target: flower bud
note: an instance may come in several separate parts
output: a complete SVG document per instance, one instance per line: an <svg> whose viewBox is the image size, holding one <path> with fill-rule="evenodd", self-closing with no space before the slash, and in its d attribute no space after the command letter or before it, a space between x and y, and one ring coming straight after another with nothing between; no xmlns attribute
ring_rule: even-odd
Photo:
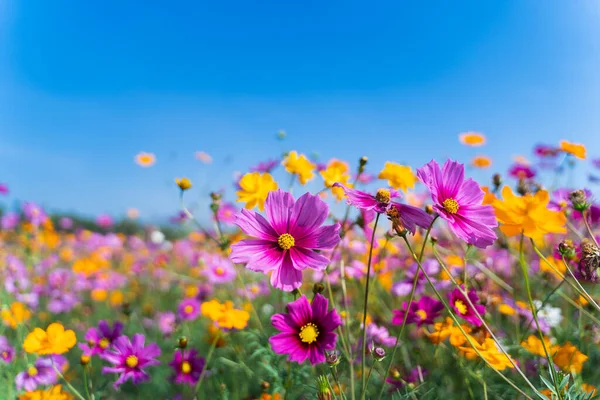
<svg viewBox="0 0 600 400"><path fill-rule="evenodd" d="M596 283L599 281L597 273L597 270L600 265L600 249L592 242L585 238L581 245L581 253L582 253L578 268L580 274L585 281Z"/></svg>
<svg viewBox="0 0 600 400"><path fill-rule="evenodd" d="M433 206L428 204L427 206L426 204L425 210L429 215L434 214L434 211Z"/></svg>
<svg viewBox="0 0 600 400"><path fill-rule="evenodd" d="M375 348L372 353L375 360L378 361L384 361L382 360L386 357L386 353L384 348L380 347L375 347Z"/></svg>
<svg viewBox="0 0 600 400"><path fill-rule="evenodd" d="M329 388L329 383L327 377L323 375L320 375L317 379L317 386L318 390L317 395L318 400L330 400L333 398L331 392Z"/></svg>
<svg viewBox="0 0 600 400"><path fill-rule="evenodd" d="M530 190L529 186L525 180L525 179L520 178L522 179L519 179L517 187L517 193L518 193L522 196L523 196L530 192Z"/></svg>
<svg viewBox="0 0 600 400"><path fill-rule="evenodd" d="M191 182L188 178L184 177L180 178L176 178L175 181L177 185L181 190L181 191L185 191L191 188L192 187L192 183Z"/></svg>
<svg viewBox="0 0 600 400"><path fill-rule="evenodd" d="M270 388L270 383L267 381L263 381L261 384L261 386L262 390L266 390Z"/></svg>
<svg viewBox="0 0 600 400"><path fill-rule="evenodd" d="M315 283L313 287L313 294L320 294L324 292L325 288L323 284L319 283Z"/></svg>
<svg viewBox="0 0 600 400"><path fill-rule="evenodd" d="M502 179L501 175L496 173L497 174L494 174L492 178L492 182L494 187L494 190L498 190L499 188L502 184Z"/></svg>
<svg viewBox="0 0 600 400"><path fill-rule="evenodd" d="M558 246L558 250L561 255L562 256L568 259L572 258L576 255L575 248L574 244L573 244L572 240L566 239L562 241L561 241Z"/></svg>
<svg viewBox="0 0 600 400"><path fill-rule="evenodd" d="M365 169L365 167L368 161L368 158L365 156L364 156L359 159L359 173L363 173Z"/></svg>
<svg viewBox="0 0 600 400"><path fill-rule="evenodd" d="M569 194L569 198L571 202L574 209L578 211L582 212L588 209L590 205L587 201L587 197L585 192L582 190L578 190L574 191Z"/></svg>
<svg viewBox="0 0 600 400"><path fill-rule="evenodd" d="M91 361L91 357L89 355L83 354L80 358L80 363L83 367L84 366L88 365Z"/></svg>
<svg viewBox="0 0 600 400"><path fill-rule="evenodd" d="M340 362L340 358L338 353L335 349L334 351L328 352L325 353L326 361L327 364L332 367L338 365Z"/></svg>
<svg viewBox="0 0 600 400"><path fill-rule="evenodd" d="M183 349L184 349L187 347L188 343L188 339L184 336L183 336L178 339L178 348Z"/></svg>

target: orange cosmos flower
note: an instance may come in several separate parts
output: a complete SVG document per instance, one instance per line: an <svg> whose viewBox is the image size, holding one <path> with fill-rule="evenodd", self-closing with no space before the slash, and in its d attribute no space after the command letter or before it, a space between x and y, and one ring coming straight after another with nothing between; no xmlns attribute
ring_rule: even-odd
<svg viewBox="0 0 600 400"><path fill-rule="evenodd" d="M544 337L544 345L543 345L539 337L534 335L530 335L526 341L521 342L521 346L525 349L531 353L538 355L545 358L546 355L544 351L544 346L545 345L549 353L552 354L556 348L556 347L552 345L549 338Z"/></svg>
<svg viewBox="0 0 600 400"><path fill-rule="evenodd" d="M556 352L553 357L553 362L565 372L576 373L574 374L580 373L583 367L583 363L588 360L588 356L582 353L570 342L566 342L561 346L559 346Z"/></svg>
<svg viewBox="0 0 600 400"><path fill-rule="evenodd" d="M53 323L48 326L46 331L40 328L35 328L33 332L29 333L25 339L23 345L24 350L28 353L34 353L40 355L57 354L61 354L65 353L75 346L76 342L76 336L73 330L65 330L62 324L58 323Z"/></svg>
<svg viewBox="0 0 600 400"><path fill-rule="evenodd" d="M16 330L17 326L29 320L31 316L31 312L27 309L25 305L19 302L13 302L10 307L10 309L6 308L2 310L1 315L4 322L12 328Z"/></svg>
<svg viewBox="0 0 600 400"><path fill-rule="evenodd" d="M472 159L471 164L473 167L478 168L486 168L490 167L492 163L491 158L481 155L480 156L476 156Z"/></svg>
<svg viewBox="0 0 600 400"><path fill-rule="evenodd" d="M486 137L481 133L470 131L459 134L459 140L462 144L475 147L484 145L486 142Z"/></svg>
<svg viewBox="0 0 600 400"><path fill-rule="evenodd" d="M586 157L586 148L584 145L580 144L572 143L565 140L560 141L560 148L563 152L574 155L576 157L581 159L585 159Z"/></svg>
<svg viewBox="0 0 600 400"><path fill-rule="evenodd" d="M150 167L155 164L156 160L154 153L140 152L135 157L135 161L139 166L144 167Z"/></svg>

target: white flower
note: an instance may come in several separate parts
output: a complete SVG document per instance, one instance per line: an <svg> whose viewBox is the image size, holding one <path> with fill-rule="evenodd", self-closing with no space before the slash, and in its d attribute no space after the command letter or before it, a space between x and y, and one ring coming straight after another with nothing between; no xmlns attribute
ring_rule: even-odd
<svg viewBox="0 0 600 400"><path fill-rule="evenodd" d="M546 304L543 308L538 311L537 314L539 318L544 320L549 326L554 327L558 326L562 322L563 318L561 309L557 307L554 307L548 304ZM536 300L533 303L537 310L542 304L542 301Z"/></svg>
<svg viewBox="0 0 600 400"><path fill-rule="evenodd" d="M151 242L155 244L160 244L165 240L165 236L162 232L158 230L155 230L151 232L150 237Z"/></svg>

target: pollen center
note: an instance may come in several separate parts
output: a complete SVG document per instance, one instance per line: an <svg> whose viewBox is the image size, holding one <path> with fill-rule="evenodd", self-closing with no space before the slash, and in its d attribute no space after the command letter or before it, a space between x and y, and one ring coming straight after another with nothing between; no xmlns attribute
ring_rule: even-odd
<svg viewBox="0 0 600 400"><path fill-rule="evenodd" d="M215 271L215 273L219 276L225 275L224 274L225 272L223 268L221 267L217 267Z"/></svg>
<svg viewBox="0 0 600 400"><path fill-rule="evenodd" d="M29 367L27 371L28 375L33 377L38 375L38 370L34 367Z"/></svg>
<svg viewBox="0 0 600 400"><path fill-rule="evenodd" d="M455 308L457 309L460 314L465 315L467 312L467 307L463 301L461 300L456 300L454 303Z"/></svg>
<svg viewBox="0 0 600 400"><path fill-rule="evenodd" d="M319 334L319 332L316 326L312 323L308 323L302 327L300 331L299 336L302 342L310 344L311 343L315 342Z"/></svg>
<svg viewBox="0 0 600 400"><path fill-rule="evenodd" d="M131 355L126 358L126 365L130 368L135 368L138 364L138 359L135 355Z"/></svg>
<svg viewBox="0 0 600 400"><path fill-rule="evenodd" d="M189 305L186 305L183 310L185 314L191 314L194 310L193 306Z"/></svg>
<svg viewBox="0 0 600 400"><path fill-rule="evenodd" d="M381 188L383 189L378 190L375 196L375 198L378 202L382 203L387 204L389 203L391 199L390 190Z"/></svg>
<svg viewBox="0 0 600 400"><path fill-rule="evenodd" d="M417 310L415 313L421 320L425 320L427 317L427 313L423 310Z"/></svg>
<svg viewBox="0 0 600 400"><path fill-rule="evenodd" d="M102 338L98 344L101 349L105 349L109 347L110 343L110 341L106 338Z"/></svg>
<svg viewBox="0 0 600 400"><path fill-rule="evenodd" d="M285 234L280 235L277 242L279 247L284 250L288 250L295 245L295 240L293 236L287 233L283 233Z"/></svg>
<svg viewBox="0 0 600 400"><path fill-rule="evenodd" d="M447 212L451 214L455 214L457 213L459 209L459 205L457 201L456 200L452 198L447 198L449 199L444 200L442 204L444 208Z"/></svg>
<svg viewBox="0 0 600 400"><path fill-rule="evenodd" d="M187 374L191 372L191 366L189 362L185 361L184 361L181 366L181 371L185 374Z"/></svg>

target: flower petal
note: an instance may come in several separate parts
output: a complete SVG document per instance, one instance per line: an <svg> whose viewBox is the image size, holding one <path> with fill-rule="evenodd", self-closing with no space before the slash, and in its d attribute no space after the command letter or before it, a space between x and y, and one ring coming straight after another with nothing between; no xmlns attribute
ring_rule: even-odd
<svg viewBox="0 0 600 400"><path fill-rule="evenodd" d="M290 214L294 205L294 198L290 193L279 190L269 192L265 202L265 211L267 218L277 235L278 236L285 233L288 233L289 229Z"/></svg>
<svg viewBox="0 0 600 400"><path fill-rule="evenodd" d="M332 249L339 243L340 239L339 231L340 231L341 226L337 223L333 225L322 226L313 231L308 235L300 239L297 239L295 244L296 246L311 249Z"/></svg>
<svg viewBox="0 0 600 400"><path fill-rule="evenodd" d="M289 252L293 266L297 270L301 271L307 268L311 268L317 270L321 270L325 269L330 262L328 258L314 251L307 249L299 247L292 247Z"/></svg>
<svg viewBox="0 0 600 400"><path fill-rule="evenodd" d="M298 270L294 267L289 255L289 252L285 252L285 256L283 257L283 261L272 273L270 279L271 284L275 287L285 291L291 291L301 286L302 282L302 271Z"/></svg>
<svg viewBox="0 0 600 400"><path fill-rule="evenodd" d="M240 213L236 215L234 223L248 235L256 238L276 241L279 236L268 221L261 215L253 211L242 209Z"/></svg>
<svg viewBox="0 0 600 400"><path fill-rule="evenodd" d="M329 210L328 205L317 196L314 196L309 193L305 193L296 202L292 210L290 218L289 232L296 240L301 241L303 238L312 233L324 223L327 218Z"/></svg>
<svg viewBox="0 0 600 400"><path fill-rule="evenodd" d="M278 268L281 264L285 253L279 249L275 242L259 239L246 239L232 245L231 247L232 251L230 255L231 261L235 263L247 263L247 268L254 271L265 272Z"/></svg>

